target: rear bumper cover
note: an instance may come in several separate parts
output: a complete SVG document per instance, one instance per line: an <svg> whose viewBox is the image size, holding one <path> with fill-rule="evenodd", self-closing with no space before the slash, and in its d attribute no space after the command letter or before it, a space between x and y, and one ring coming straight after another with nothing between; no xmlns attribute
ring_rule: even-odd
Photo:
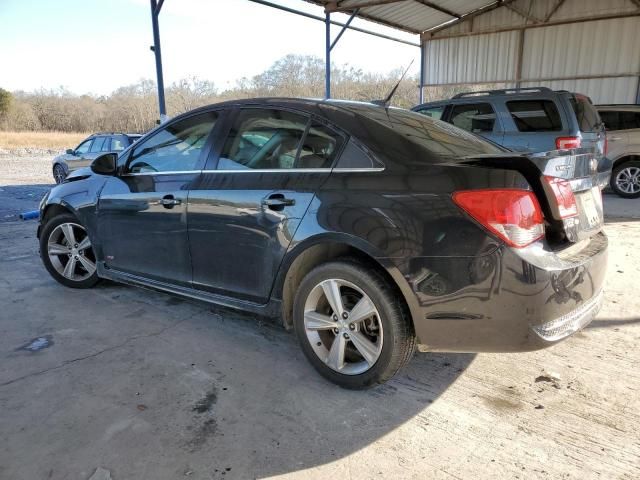
<svg viewBox="0 0 640 480"><path fill-rule="evenodd" d="M405 293L413 319L418 340L423 349L434 351L475 352L511 352L537 350L558 342L586 326L597 314L602 303L602 291L607 264L607 237L602 232L562 252L553 252L541 242L521 250L501 247L486 255L476 257L414 258L398 266L412 289L409 294Z"/></svg>

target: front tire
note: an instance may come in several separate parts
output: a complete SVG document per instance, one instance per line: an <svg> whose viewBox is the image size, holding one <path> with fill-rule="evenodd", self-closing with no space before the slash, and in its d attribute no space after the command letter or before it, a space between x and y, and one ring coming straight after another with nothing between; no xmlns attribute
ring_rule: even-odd
<svg viewBox="0 0 640 480"><path fill-rule="evenodd" d="M378 272L351 259L331 262L318 266L303 279L296 294L293 315L294 327L305 356L322 376L342 387L352 389L368 388L386 382L411 359L415 349L416 340L413 326L401 298Z"/></svg>
<svg viewBox="0 0 640 480"><path fill-rule="evenodd" d="M96 267L96 259L88 233L73 214L60 214L48 220L43 227L40 237L40 255L46 269L55 280L64 285L73 288L89 288L94 286L99 280Z"/></svg>
<svg viewBox="0 0 640 480"><path fill-rule="evenodd" d="M610 181L610 185L613 191L618 195L624 198L636 198L640 197L640 161L632 160L620 164L614 167Z"/></svg>
<svg viewBox="0 0 640 480"><path fill-rule="evenodd" d="M60 164L56 164L53 169L53 176L56 183L57 184L61 184L66 178L66 173L64 167Z"/></svg>

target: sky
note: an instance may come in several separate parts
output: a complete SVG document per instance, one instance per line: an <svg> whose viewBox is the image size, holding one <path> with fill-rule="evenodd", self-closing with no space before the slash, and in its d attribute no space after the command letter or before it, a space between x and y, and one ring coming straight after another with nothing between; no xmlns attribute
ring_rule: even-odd
<svg viewBox="0 0 640 480"><path fill-rule="evenodd" d="M64 87L77 94L108 94L120 86L131 84L142 78L155 79L154 55L149 48L153 42L149 0L0 0L0 87L12 91L21 90L28 91ZM236 80L260 73L286 54L306 54L324 57L324 23L243 0L165 0L160 16L160 29L165 85L192 76L213 81L219 89L231 88ZM416 72L419 64L419 48L348 30L331 54L334 66L347 64L371 72L384 72L405 67L414 59L411 71ZM366 21L357 19L351 24L419 43L417 36L401 32ZM322 16L324 9L300 0L272 0L276 3ZM346 15L333 14L332 19L346 21ZM334 38L340 27L333 26L332 31Z"/></svg>

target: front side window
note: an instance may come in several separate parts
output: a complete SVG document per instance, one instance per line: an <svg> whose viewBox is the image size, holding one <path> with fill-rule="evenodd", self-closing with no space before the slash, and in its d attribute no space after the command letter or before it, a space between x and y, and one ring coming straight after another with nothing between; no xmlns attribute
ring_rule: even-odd
<svg viewBox="0 0 640 480"><path fill-rule="evenodd" d="M557 108L554 102L550 100L516 100L506 102L506 106L519 132L537 132L558 131L562 130L562 122Z"/></svg>
<svg viewBox="0 0 640 480"><path fill-rule="evenodd" d="M418 112L419 113L437 120L440 120L444 111L445 106L435 106L437 107L433 107L417 110Z"/></svg>
<svg viewBox="0 0 640 480"><path fill-rule="evenodd" d="M110 147L111 143L113 137L105 137L105 139L101 149L101 152L107 152L111 151Z"/></svg>
<svg viewBox="0 0 640 480"><path fill-rule="evenodd" d="M100 152L104 144L107 139L107 137L96 137L90 149L90 152L94 153L96 152Z"/></svg>
<svg viewBox="0 0 640 480"><path fill-rule="evenodd" d="M128 172L133 173L144 173L167 172L190 171L198 169L201 153L206 141L214 126L218 115L215 111L189 117L171 124L157 132L134 149L128 163Z"/></svg>
<svg viewBox="0 0 640 480"><path fill-rule="evenodd" d="M332 158L334 148L329 145L332 140L320 126L315 126L312 130L309 141L302 145L309 120L306 116L274 109L246 109L240 111L229 133L218 163L218 170L279 169L291 169L301 162L309 166L323 164L327 158Z"/></svg>
<svg viewBox="0 0 640 480"><path fill-rule="evenodd" d="M466 104L453 106L450 122L457 127L473 133L493 132L496 116L494 111L490 104L486 103L475 103L473 104Z"/></svg>
<svg viewBox="0 0 640 480"><path fill-rule="evenodd" d="M82 143L76 148L75 153L77 155L85 154L85 153L89 152L91 146L94 139L90 139Z"/></svg>

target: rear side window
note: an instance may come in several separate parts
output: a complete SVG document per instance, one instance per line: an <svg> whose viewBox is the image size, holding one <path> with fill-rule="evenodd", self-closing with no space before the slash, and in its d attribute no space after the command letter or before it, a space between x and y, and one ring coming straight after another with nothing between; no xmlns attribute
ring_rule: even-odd
<svg viewBox="0 0 640 480"><path fill-rule="evenodd" d="M295 167L309 120L306 116L274 109L246 109L240 111L225 143L218 165L218 170L275 169L290 169ZM313 135L317 142L305 145L305 163L310 167L317 168L324 165L324 156L332 154L332 148L327 143L328 139L326 132L322 132L319 126L315 126Z"/></svg>
<svg viewBox="0 0 640 480"><path fill-rule="evenodd" d="M475 103L471 104L455 105L452 110L450 121L455 126L474 133L493 132L496 115L491 105L487 103Z"/></svg>
<svg viewBox="0 0 640 480"><path fill-rule="evenodd" d="M550 100L516 100L506 102L507 108L517 128L521 132L535 132L558 131L562 131L562 122L556 104Z"/></svg>
<svg viewBox="0 0 640 480"><path fill-rule="evenodd" d="M364 151L351 140L350 140L341 155L336 168L343 169L381 168L383 165L377 161L374 161L371 156Z"/></svg>
<svg viewBox="0 0 640 480"><path fill-rule="evenodd" d="M570 100L574 112L581 132L591 132L595 131L599 128L601 121L599 114L588 98L583 95L573 95Z"/></svg>
<svg viewBox="0 0 640 480"><path fill-rule="evenodd" d="M96 152L100 152L103 145L105 143L106 137L96 137L91 147L90 152L94 153Z"/></svg>
<svg viewBox="0 0 640 480"><path fill-rule="evenodd" d="M444 105L440 106L432 107L418 110L416 111L419 113L437 120L440 120L444 111L445 107Z"/></svg>
<svg viewBox="0 0 640 480"><path fill-rule="evenodd" d="M120 151L125 149L127 145L125 143L124 139L121 137L112 137L111 142L111 151Z"/></svg>
<svg viewBox="0 0 640 480"><path fill-rule="evenodd" d="M111 151L110 149L111 141L111 137L106 137L101 149L101 152L106 152Z"/></svg>

